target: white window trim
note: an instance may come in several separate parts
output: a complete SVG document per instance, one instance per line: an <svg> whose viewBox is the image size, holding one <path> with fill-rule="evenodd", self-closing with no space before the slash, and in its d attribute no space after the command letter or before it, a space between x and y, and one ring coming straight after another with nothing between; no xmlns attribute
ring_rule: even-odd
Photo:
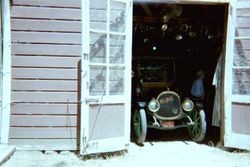
<svg viewBox="0 0 250 167"><path fill-rule="evenodd" d="M9 0L2 0L2 13L3 33L3 69L2 74L3 72L2 98L2 104L1 131L1 139L0 143L3 144L7 144L9 139L9 134L10 118L10 114L11 94L11 48L10 27L10 5Z"/></svg>

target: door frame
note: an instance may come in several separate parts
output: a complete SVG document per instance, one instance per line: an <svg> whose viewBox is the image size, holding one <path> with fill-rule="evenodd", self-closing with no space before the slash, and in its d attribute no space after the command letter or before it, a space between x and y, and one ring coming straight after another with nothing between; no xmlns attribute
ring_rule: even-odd
<svg viewBox="0 0 250 167"><path fill-rule="evenodd" d="M10 4L9 0L2 0L2 21L3 29L2 27L3 33L3 43L2 47L3 53L3 67L2 72L1 70L3 76L2 81L2 92L2 96L1 119L1 135L1 139L0 143L3 144L7 144L9 139L10 116L11 96L11 37L10 16Z"/></svg>

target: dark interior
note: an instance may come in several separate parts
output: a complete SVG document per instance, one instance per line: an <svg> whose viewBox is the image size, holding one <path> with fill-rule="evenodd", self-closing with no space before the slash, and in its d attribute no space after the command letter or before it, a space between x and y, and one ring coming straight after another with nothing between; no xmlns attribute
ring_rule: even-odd
<svg viewBox="0 0 250 167"><path fill-rule="evenodd" d="M166 87L157 87L152 91L144 95L144 99L148 100L158 95L158 93L168 88L176 92L182 97L189 97L192 83L195 78L196 73L200 68L206 72L204 81L206 94L204 107L205 105L207 112L208 126L211 126L211 116L213 104L214 92L214 88L212 84L213 77L218 58L222 51L225 35L226 27L225 29L226 22L225 18L227 10L226 5L208 5L180 4L146 3L134 3L133 10L133 48L132 52L133 60L133 69L134 73L132 91L132 100L134 105L137 100L136 95L136 88L141 80L144 83L156 83L161 82L166 83Z"/></svg>

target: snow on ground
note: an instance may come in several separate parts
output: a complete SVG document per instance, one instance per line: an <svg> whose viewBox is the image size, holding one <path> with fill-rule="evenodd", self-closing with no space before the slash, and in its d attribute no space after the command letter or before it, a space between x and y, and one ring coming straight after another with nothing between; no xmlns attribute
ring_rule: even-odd
<svg viewBox="0 0 250 167"><path fill-rule="evenodd" d="M124 152L123 154L110 156L106 158L98 158L85 160L73 153L68 151L60 152L61 153L53 152L49 152L43 153L39 151L16 151L12 157L2 166L5 167L78 167L82 166L93 167L136 167L140 166L147 167L149 166L188 167L250 167L250 152L230 152L224 151L218 148L196 143L189 141L185 142L179 141L175 141L171 142L146 142L143 147L138 146L133 143L132 142L126 153Z"/></svg>

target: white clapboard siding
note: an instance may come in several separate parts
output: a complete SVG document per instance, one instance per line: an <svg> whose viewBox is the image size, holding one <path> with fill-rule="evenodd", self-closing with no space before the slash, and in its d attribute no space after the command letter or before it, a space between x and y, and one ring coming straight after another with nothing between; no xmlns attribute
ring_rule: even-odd
<svg viewBox="0 0 250 167"><path fill-rule="evenodd" d="M10 128L10 143L16 145L21 149L45 150L77 150L77 137L79 132L80 94L79 95L80 87L80 73L81 41L81 0L45 0L41 1L33 0L12 0L11 13L12 71L11 113Z"/></svg>
<svg viewBox="0 0 250 167"><path fill-rule="evenodd" d="M12 114L17 115L74 115L79 114L79 109L80 109L78 104L56 104L50 104L32 103L13 103L11 107Z"/></svg>
<svg viewBox="0 0 250 167"><path fill-rule="evenodd" d="M53 138L63 139L70 138L75 139L76 137L76 128L74 127L11 127L10 129L10 133L11 139L15 138L18 139L22 139L20 138L27 139L32 138L36 139Z"/></svg>
<svg viewBox="0 0 250 167"><path fill-rule="evenodd" d="M64 80L73 79L77 79L78 77L78 73L77 69L54 69L36 68L12 68L12 78L19 79L66 79Z"/></svg>
<svg viewBox="0 0 250 167"><path fill-rule="evenodd" d="M63 139L44 139L38 138L40 139L31 138L33 139L9 139L9 144L11 145L15 145L17 150L58 150L59 147L60 149L61 150L71 150L73 151L78 149L77 146L77 142L75 138Z"/></svg>
<svg viewBox="0 0 250 167"><path fill-rule="evenodd" d="M60 45L42 44L19 44L13 43L12 46L12 54L17 55L15 54L30 55L44 55L61 56L80 56L81 54L81 46L79 45Z"/></svg>
<svg viewBox="0 0 250 167"><path fill-rule="evenodd" d="M13 31L11 35L12 35L12 42L15 43L44 43L63 44L76 44L80 45L81 43L81 37L80 33L64 33L46 32L29 32Z"/></svg>
<svg viewBox="0 0 250 167"><path fill-rule="evenodd" d="M67 0L43 0L42 3L43 6L54 7L63 7L76 8L80 8L81 4L81 1L77 0L69 0L71 1ZM20 5L24 6L22 5L35 6L40 6L41 4L41 2L36 0L12 0L13 5Z"/></svg>
<svg viewBox="0 0 250 167"><path fill-rule="evenodd" d="M13 103L18 102L28 102L33 103L37 102L42 103L40 102L47 103L64 103L71 102L69 103L76 102L77 102L77 92L25 92L13 91L12 94L12 101Z"/></svg>
<svg viewBox="0 0 250 167"><path fill-rule="evenodd" d="M46 31L46 32L50 31L57 32L81 32L81 21L77 21L67 20L66 21L62 20L43 20L25 19L12 19L11 22L12 27L10 28L14 31L37 31L41 32Z"/></svg>
<svg viewBox="0 0 250 167"><path fill-rule="evenodd" d="M68 81L62 80L56 80L58 81L52 80L14 80L13 78L12 83L12 89L13 91L17 90L26 91L63 91L67 92L68 91L72 91L77 92L78 90L79 83L77 81L73 80L66 80Z"/></svg>
<svg viewBox="0 0 250 167"><path fill-rule="evenodd" d="M44 56L12 56L12 66L17 67L51 67L56 68L54 67L63 68L77 68L79 64L80 58L81 57L56 57L48 56L50 57Z"/></svg>
<svg viewBox="0 0 250 167"><path fill-rule="evenodd" d="M19 127L25 127L29 126L36 127L45 127L49 126L54 127L76 127L77 125L77 121L76 116L63 115L55 116L52 117L51 115L12 115L11 118L10 125L14 127L18 126Z"/></svg>
<svg viewBox="0 0 250 167"><path fill-rule="evenodd" d="M13 6L11 10L11 16L14 18L24 18L43 19L49 19L68 20L81 20L81 10L79 9L75 9L59 8L55 8L37 7L33 7L17 6Z"/></svg>

